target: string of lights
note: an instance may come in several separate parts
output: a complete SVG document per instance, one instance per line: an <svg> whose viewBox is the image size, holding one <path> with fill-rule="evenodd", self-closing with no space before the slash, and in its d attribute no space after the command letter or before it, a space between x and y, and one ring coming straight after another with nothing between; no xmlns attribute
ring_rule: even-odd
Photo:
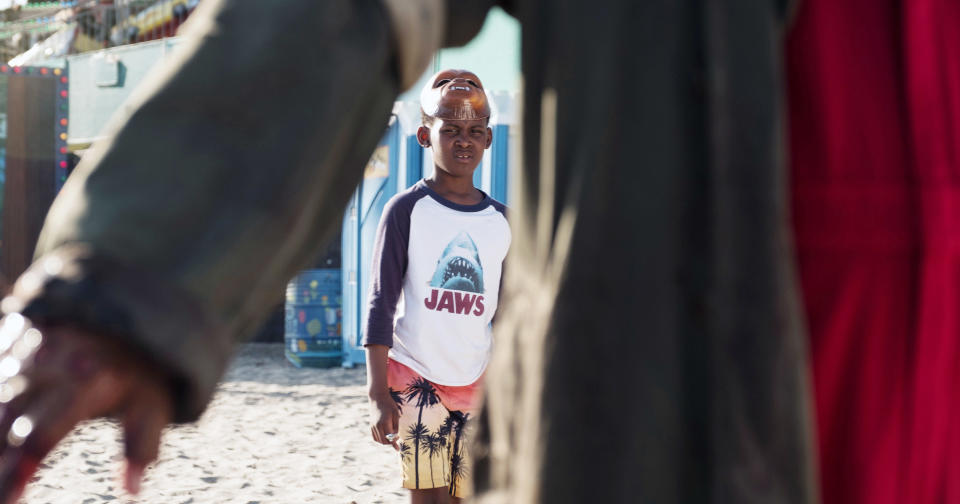
<svg viewBox="0 0 960 504"><path fill-rule="evenodd" d="M59 191L67 177L69 168L68 156L69 152L68 142L69 108L68 104L69 94L69 80L66 70L61 68L38 67L32 66L11 66L4 64L0 64L0 76L30 76L35 78L56 79L56 96L54 104L55 118L55 150L53 158L55 163L54 170L55 175L54 180L55 190Z"/></svg>

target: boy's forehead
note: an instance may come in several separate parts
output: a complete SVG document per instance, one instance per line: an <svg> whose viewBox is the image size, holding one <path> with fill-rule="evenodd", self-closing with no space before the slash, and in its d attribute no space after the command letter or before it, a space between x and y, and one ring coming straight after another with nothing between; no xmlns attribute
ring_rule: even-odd
<svg viewBox="0 0 960 504"><path fill-rule="evenodd" d="M456 127L462 129L477 127L487 127L487 119L452 119L436 118L434 125L435 128L440 129L446 126Z"/></svg>
<svg viewBox="0 0 960 504"><path fill-rule="evenodd" d="M423 113L429 116L440 119L467 120L488 119L490 115L490 109L488 101L479 78L472 72L454 69L448 69L439 72L429 79L421 94L421 108Z"/></svg>

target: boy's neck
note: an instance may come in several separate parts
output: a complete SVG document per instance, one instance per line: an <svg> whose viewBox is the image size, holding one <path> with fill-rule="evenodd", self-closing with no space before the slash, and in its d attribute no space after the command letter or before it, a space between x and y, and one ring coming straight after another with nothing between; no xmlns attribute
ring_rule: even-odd
<svg viewBox="0 0 960 504"><path fill-rule="evenodd" d="M480 203L483 199L483 193L473 186L472 178L458 177L453 177L439 169L435 168L434 174L424 180L430 188L444 198L454 203L465 205L472 205Z"/></svg>

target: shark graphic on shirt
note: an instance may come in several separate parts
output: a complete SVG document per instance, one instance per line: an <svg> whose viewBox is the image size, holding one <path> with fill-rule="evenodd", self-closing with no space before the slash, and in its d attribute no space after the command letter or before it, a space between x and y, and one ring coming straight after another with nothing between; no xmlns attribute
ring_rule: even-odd
<svg viewBox="0 0 960 504"><path fill-rule="evenodd" d="M447 245L438 261L437 267L429 285L433 287L451 290L471 292L480 294L484 293L483 278L483 272L477 247L475 243L468 233L461 231Z"/></svg>

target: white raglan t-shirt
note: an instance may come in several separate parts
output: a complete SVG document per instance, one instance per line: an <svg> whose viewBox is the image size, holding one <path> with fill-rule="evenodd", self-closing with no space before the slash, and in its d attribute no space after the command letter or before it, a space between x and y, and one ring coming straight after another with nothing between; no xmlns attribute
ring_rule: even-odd
<svg viewBox="0 0 960 504"><path fill-rule="evenodd" d="M490 357L492 342L490 323L497 308L503 261L512 240L504 205L486 195L477 205L460 205L442 198L422 181L394 197L387 203L380 222L374 248L367 325L362 344L380 344L390 346L389 357L411 368L428 380L441 385L461 386L473 383L483 374Z"/></svg>

